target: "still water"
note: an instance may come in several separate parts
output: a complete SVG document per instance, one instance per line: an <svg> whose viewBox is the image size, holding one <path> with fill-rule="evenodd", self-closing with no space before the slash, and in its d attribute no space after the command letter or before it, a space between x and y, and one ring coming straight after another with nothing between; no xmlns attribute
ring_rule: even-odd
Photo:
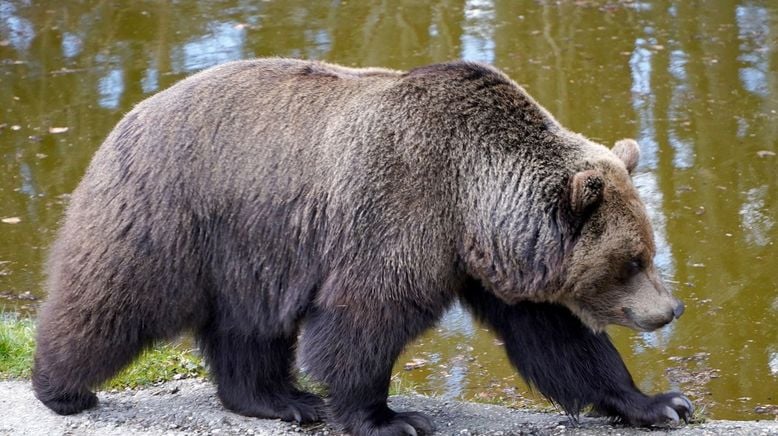
<svg viewBox="0 0 778 436"><path fill-rule="evenodd" d="M714 418L773 419L778 401L778 248L778 141L778 1L680 1L383 0L279 1L12 1L0 1L0 308L33 313L41 295L42 264L67 200L101 141L124 113L140 100L203 68L231 60L270 55L321 59L353 66L381 66L401 69L457 58L489 62L504 70L568 127L609 145L623 137L638 138L644 154L635 181L652 213L659 249L657 262L678 296L688 304L684 317L654 334L638 334L616 327L611 332L641 388L651 391L673 388L685 391ZM496 339L455 308L436 329L411 346L396 369L395 383L426 393L448 397L537 405L542 403L511 370Z"/></svg>

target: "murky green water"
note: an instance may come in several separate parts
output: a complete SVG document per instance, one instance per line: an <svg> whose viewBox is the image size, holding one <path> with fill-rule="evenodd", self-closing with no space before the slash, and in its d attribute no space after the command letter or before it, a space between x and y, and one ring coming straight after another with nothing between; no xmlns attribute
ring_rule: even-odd
<svg viewBox="0 0 778 436"><path fill-rule="evenodd" d="M618 328L611 332L641 387L651 391L680 387L716 418L773 418L755 413L761 406L778 404L778 281L776 277L778 192L778 2L737 0L635 2L494 0L254 1L0 1L0 220L0 308L32 312L41 294L41 264L67 200L96 148L118 119L141 99L200 69L229 60L268 55L317 58L349 65L405 68L461 57L495 64L520 82L567 127L608 144L622 137L636 137L643 146L643 158L636 180L654 218L659 248L658 263L688 308L683 318L655 334L637 334ZM447 315L441 327L410 348L397 370L397 382L436 395L522 403L537 401L505 361L499 344L458 309ZM418 368L404 370L406 361Z"/></svg>

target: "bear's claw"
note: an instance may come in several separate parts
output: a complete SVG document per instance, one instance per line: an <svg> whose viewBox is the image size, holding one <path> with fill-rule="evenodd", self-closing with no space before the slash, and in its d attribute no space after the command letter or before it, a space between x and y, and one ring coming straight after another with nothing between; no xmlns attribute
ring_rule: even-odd
<svg viewBox="0 0 778 436"><path fill-rule="evenodd" d="M406 422L401 422L401 426L409 436L418 436L417 432L416 432L415 428Z"/></svg>
<svg viewBox="0 0 778 436"><path fill-rule="evenodd" d="M302 415L298 409L294 406L293 405L289 406L292 411L294 417L294 421L298 423L302 423Z"/></svg>
<svg viewBox="0 0 778 436"><path fill-rule="evenodd" d="M685 409L686 413L683 413L681 417L688 423L688 419L693 415L695 409L693 405L689 399L682 395L677 396L670 402L675 406L675 410L681 409Z"/></svg>
<svg viewBox="0 0 778 436"><path fill-rule="evenodd" d="M417 412L401 412L396 415L393 420L402 422L413 430L413 432L409 431L408 435L418 436L417 432L423 435L428 435L434 433L435 428L431 420L424 414Z"/></svg>
<svg viewBox="0 0 778 436"><path fill-rule="evenodd" d="M680 393L674 392L670 392L652 397L650 405L645 416L637 419L635 423L642 425L664 426L668 425L675 426L680 425L682 419L687 424L694 411L694 407L690 400ZM657 410L657 407L661 407L661 412L656 417L652 417L650 410Z"/></svg>
<svg viewBox="0 0 778 436"><path fill-rule="evenodd" d="M293 415L294 421L300 424L310 423L320 421L324 416L324 402L319 396L302 391L298 391L293 394L290 404L288 406Z"/></svg>
<svg viewBox="0 0 778 436"><path fill-rule="evenodd" d="M664 413L663 413L670 423L675 426L680 424L680 419L679 415L674 409L669 406L665 406Z"/></svg>
<svg viewBox="0 0 778 436"><path fill-rule="evenodd" d="M680 425L682 419L686 424L690 420L694 411L694 407L690 400L680 393L673 392L651 396L641 395L629 398L616 397L610 400L610 407L594 407L595 416L609 416L617 422L634 426L652 426L663 427Z"/></svg>
<svg viewBox="0 0 778 436"><path fill-rule="evenodd" d="M666 407L676 413L674 419L670 419L673 425L679 425L681 419L687 424L694 412L694 407L690 400L681 394L679 393L668 393L664 395L672 396L669 402L671 404Z"/></svg>
<svg viewBox="0 0 778 436"><path fill-rule="evenodd" d="M304 424L321 421L325 415L325 408L324 401L316 395L295 389L281 394L276 393L270 396L255 398L250 402L246 401L239 403L233 399L219 395L225 407L240 415L269 419L277 419Z"/></svg>

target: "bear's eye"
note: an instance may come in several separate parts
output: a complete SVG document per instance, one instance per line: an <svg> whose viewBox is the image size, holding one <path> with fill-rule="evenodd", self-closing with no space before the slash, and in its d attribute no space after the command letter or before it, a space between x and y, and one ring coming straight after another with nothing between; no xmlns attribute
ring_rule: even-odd
<svg viewBox="0 0 778 436"><path fill-rule="evenodd" d="M639 258L633 258L626 263L626 270L629 276L636 274L643 269L643 261Z"/></svg>

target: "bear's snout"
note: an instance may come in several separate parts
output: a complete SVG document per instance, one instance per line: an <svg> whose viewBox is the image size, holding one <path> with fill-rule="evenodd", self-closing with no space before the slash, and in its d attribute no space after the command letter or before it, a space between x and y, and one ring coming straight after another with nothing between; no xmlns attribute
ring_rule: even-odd
<svg viewBox="0 0 778 436"><path fill-rule="evenodd" d="M629 326L641 331L654 331L668 324L682 315L685 309L684 304L679 300L671 297L672 303L663 302L648 310L640 311L630 307L623 307L622 311L629 322Z"/></svg>

